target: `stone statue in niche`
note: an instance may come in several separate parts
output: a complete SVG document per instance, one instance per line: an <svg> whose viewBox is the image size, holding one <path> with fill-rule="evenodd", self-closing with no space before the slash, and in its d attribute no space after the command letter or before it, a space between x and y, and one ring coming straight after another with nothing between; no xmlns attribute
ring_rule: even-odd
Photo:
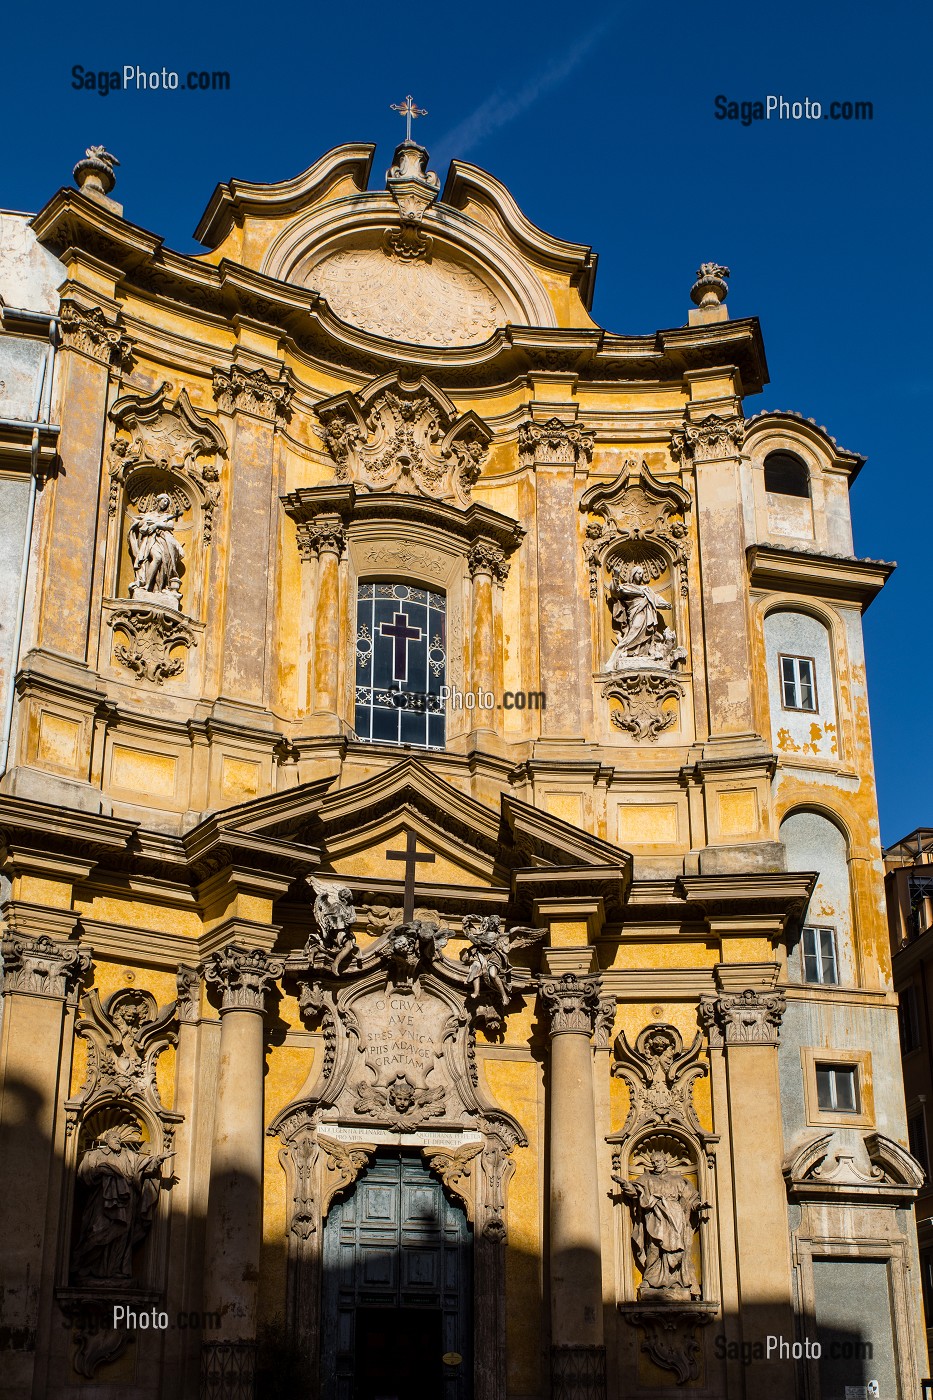
<svg viewBox="0 0 933 1400"><path fill-rule="evenodd" d="M132 1280L132 1255L134 1248L144 1240L151 1227L163 1182L161 1172L162 1165L173 1153L150 1154L142 1151L142 1133L137 1123L127 1123L106 1129L84 1155L78 1167L78 1181L89 1191L81 1217L79 1238L74 1251L72 1273L77 1282L124 1283Z"/></svg>
<svg viewBox="0 0 933 1400"><path fill-rule="evenodd" d="M639 1301L685 1302L700 1299L702 1290L692 1260L695 1224L708 1208L692 1185L677 1169L676 1161L663 1151L651 1151L643 1173L633 1181L623 1179L618 1183L631 1211L633 1253L642 1277L638 1292Z"/></svg>
<svg viewBox="0 0 933 1400"><path fill-rule="evenodd" d="M662 612L671 608L671 604L649 586L647 570L640 564L635 564L627 580L621 570L614 570L611 582L607 588L607 599L613 618L615 647L607 663L606 670L610 673L649 667L672 669L686 660L686 651L678 646L674 630L665 624Z"/></svg>
<svg viewBox="0 0 933 1400"><path fill-rule="evenodd" d="M313 908L316 925L309 936L305 952L314 963L329 962L332 975L339 975L341 968L359 951L352 925L356 917L352 891L334 881L323 880L313 876L308 878L316 896Z"/></svg>
<svg viewBox="0 0 933 1400"><path fill-rule="evenodd" d="M157 495L151 505L134 519L128 533L128 544L134 572L134 582L130 584L129 591L134 601L155 603L180 611L181 575L183 564L183 548L174 535L175 523L181 511L173 509L170 495L164 492Z"/></svg>

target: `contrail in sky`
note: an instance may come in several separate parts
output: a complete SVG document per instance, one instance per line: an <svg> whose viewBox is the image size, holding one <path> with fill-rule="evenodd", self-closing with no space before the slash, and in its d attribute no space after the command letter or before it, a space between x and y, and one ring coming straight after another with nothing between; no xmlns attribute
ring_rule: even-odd
<svg viewBox="0 0 933 1400"><path fill-rule="evenodd" d="M620 17L622 11L614 8L604 19L576 42L559 58L540 71L516 92L508 94L501 86L488 96L471 114L437 141L433 154L438 166L443 166L452 156L463 157L490 135L503 127L534 105L544 95L564 82L582 62Z"/></svg>

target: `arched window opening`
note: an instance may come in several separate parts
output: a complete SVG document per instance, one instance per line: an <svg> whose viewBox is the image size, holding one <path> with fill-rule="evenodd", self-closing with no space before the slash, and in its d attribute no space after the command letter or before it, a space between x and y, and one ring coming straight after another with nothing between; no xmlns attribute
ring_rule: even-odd
<svg viewBox="0 0 933 1400"><path fill-rule="evenodd" d="M774 451L767 455L764 462L765 488L768 493L801 498L810 498L810 481L808 469L803 461L793 453L785 451Z"/></svg>

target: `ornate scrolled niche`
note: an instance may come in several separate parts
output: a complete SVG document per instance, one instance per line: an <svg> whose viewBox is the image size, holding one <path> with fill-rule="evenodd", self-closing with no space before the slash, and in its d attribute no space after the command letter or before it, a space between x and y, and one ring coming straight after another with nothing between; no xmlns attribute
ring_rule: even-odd
<svg viewBox="0 0 933 1400"><path fill-rule="evenodd" d="M466 506L485 459L493 432L473 410L461 414L449 397L423 376L406 377L398 372L376 378L358 394L348 391L318 403L315 412L322 426L322 437L333 460L336 481L352 481L359 490L410 494Z"/></svg>
<svg viewBox="0 0 933 1400"><path fill-rule="evenodd" d="M580 508L587 516L584 549L594 606L592 618L593 651L597 659L597 681L612 726L631 734L635 740L654 739L679 722L686 690L680 679L689 657L687 598L688 587L689 531L685 518L692 499L680 485L657 480L643 460L639 467L630 459L614 481L593 486L581 497Z"/></svg>
<svg viewBox="0 0 933 1400"><path fill-rule="evenodd" d="M172 403L168 397L171 386L165 382L151 394L130 393L117 400L109 413L116 432L109 446L109 501L108 570L110 598L105 601L105 617L112 634L111 655L115 668L158 685L185 672L189 649L197 644L206 593L207 559L221 496L221 462L228 448L220 427L194 410L184 390Z"/></svg>

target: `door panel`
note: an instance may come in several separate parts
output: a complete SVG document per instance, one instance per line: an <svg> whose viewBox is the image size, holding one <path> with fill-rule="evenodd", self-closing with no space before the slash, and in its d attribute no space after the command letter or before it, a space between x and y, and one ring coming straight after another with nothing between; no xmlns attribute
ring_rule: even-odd
<svg viewBox="0 0 933 1400"><path fill-rule="evenodd" d="M324 1229L322 1305L322 1391L324 1400L418 1400L422 1393L434 1400L469 1400L471 1393L472 1335L472 1236L463 1211L447 1199L442 1186L416 1157L378 1156L346 1199L332 1204ZM443 1366L441 1356L453 1352L464 1358L459 1366Z"/></svg>

